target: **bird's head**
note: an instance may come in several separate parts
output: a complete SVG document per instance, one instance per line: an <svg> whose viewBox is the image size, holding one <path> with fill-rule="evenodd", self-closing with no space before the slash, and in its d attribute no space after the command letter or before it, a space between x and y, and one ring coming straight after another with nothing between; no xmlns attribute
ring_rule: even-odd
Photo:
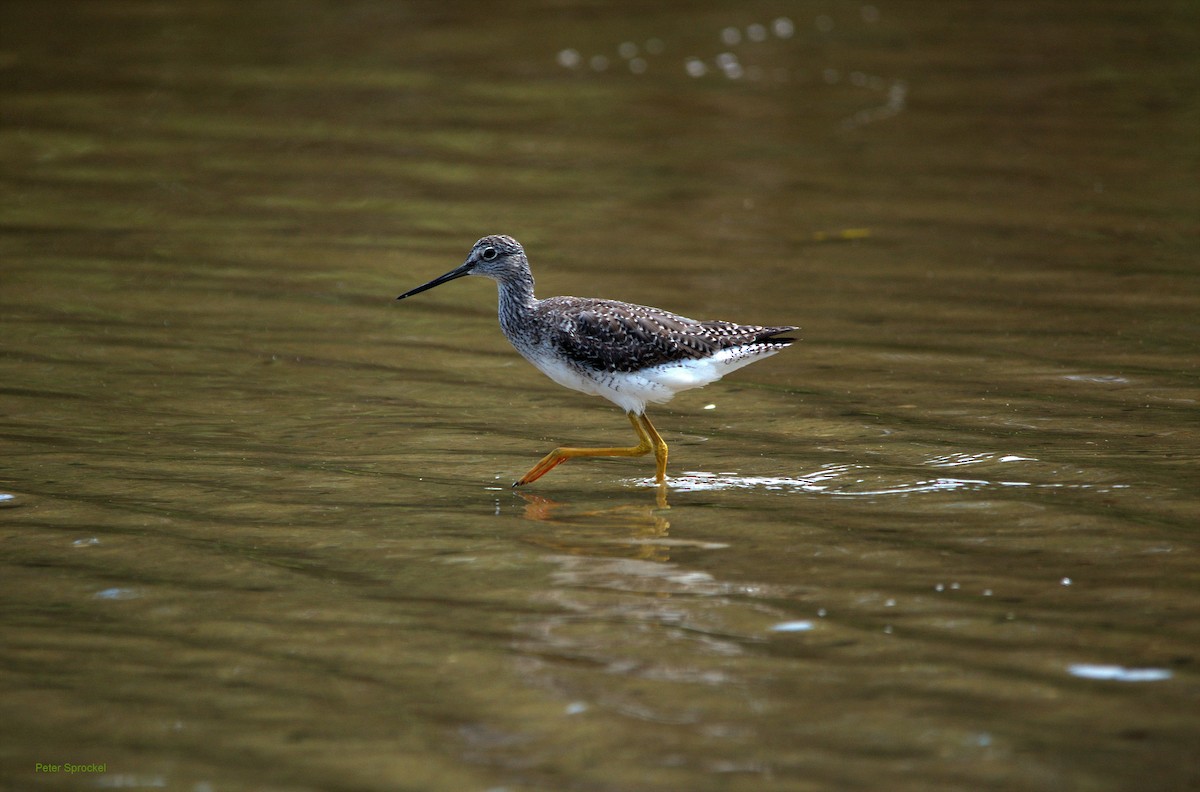
<svg viewBox="0 0 1200 792"><path fill-rule="evenodd" d="M449 281L469 275L477 275L490 278L502 283L511 280L528 271L528 263L522 246L512 237L505 235L491 235L482 238L476 242L463 265L401 295L396 299L403 299L433 288Z"/></svg>

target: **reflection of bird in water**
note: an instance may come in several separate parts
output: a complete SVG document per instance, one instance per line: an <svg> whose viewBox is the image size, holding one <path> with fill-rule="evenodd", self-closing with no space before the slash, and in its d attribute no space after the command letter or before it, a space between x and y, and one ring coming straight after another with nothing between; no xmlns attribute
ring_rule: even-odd
<svg viewBox="0 0 1200 792"><path fill-rule="evenodd" d="M702 387L743 366L781 351L796 339L780 337L796 327L743 325L722 321L697 321L655 308L611 300L566 297L537 300L529 262L521 245L512 237L499 235L480 238L463 265L400 296L400 300L466 275L480 275L497 281L499 293L499 319L503 332L519 353L552 379L565 387L604 397L624 409L639 439L637 446L593 448L559 447L549 453L512 486L531 483L563 462L578 457L639 456L654 452L657 461L656 478L661 485L665 480L668 449L644 412L648 402L665 403L680 391Z"/></svg>
<svg viewBox="0 0 1200 792"><path fill-rule="evenodd" d="M553 525L556 530L534 540L536 544L569 554L615 556L662 562L669 560L671 546L677 543L668 539L670 523L661 509L666 508L665 498L660 497L657 507L630 505L592 509L583 509L529 493L519 492L519 496L525 501L524 517L529 520ZM684 540L677 544L690 544Z"/></svg>

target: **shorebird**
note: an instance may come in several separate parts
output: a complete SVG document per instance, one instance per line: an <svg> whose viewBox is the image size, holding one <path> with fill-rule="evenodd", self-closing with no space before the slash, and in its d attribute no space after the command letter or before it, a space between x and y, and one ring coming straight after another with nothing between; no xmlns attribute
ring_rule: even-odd
<svg viewBox="0 0 1200 792"><path fill-rule="evenodd" d="M534 295L534 280L524 248L510 235L490 235L477 240L464 264L397 297L401 300L470 274L490 278L498 283L499 320L502 331L517 351L538 369L564 387L604 397L625 411L639 440L637 446L592 448L560 447L550 452L513 484L513 488L533 482L566 460L583 457L633 457L655 452L657 483L665 483L668 447L646 416L646 403L665 403L680 391L702 387L739 368L779 352L796 340L780 336L798 327L742 325L724 321L698 321L656 308L612 300L563 296L539 300Z"/></svg>

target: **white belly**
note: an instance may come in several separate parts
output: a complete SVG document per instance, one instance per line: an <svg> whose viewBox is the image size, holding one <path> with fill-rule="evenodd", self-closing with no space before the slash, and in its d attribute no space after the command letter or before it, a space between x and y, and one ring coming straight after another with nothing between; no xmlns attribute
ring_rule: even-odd
<svg viewBox="0 0 1200 792"><path fill-rule="evenodd" d="M537 368L557 383L565 387L606 398L627 412L643 413L647 403L665 403L681 391L702 387L719 379L726 374L757 360L774 354L782 348L739 347L723 350L710 358L672 362L631 372L606 372L584 371L554 356L526 356Z"/></svg>

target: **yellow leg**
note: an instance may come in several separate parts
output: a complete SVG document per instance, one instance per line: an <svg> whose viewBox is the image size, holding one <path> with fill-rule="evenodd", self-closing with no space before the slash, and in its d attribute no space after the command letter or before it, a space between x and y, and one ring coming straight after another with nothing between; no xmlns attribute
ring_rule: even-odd
<svg viewBox="0 0 1200 792"><path fill-rule="evenodd" d="M636 418L640 421L645 432L652 444L656 459L656 481L661 484L665 482L668 453L667 445L650 422L644 413Z"/></svg>
<svg viewBox="0 0 1200 792"><path fill-rule="evenodd" d="M631 447L587 448L565 447L556 448L544 457L520 479L514 483L514 487L530 483L541 477L560 464L570 459L582 457L606 457L642 456L653 450L657 461L657 471L656 480L661 483L665 481L665 473L668 447L645 416L631 412L626 414L639 438L639 445Z"/></svg>

